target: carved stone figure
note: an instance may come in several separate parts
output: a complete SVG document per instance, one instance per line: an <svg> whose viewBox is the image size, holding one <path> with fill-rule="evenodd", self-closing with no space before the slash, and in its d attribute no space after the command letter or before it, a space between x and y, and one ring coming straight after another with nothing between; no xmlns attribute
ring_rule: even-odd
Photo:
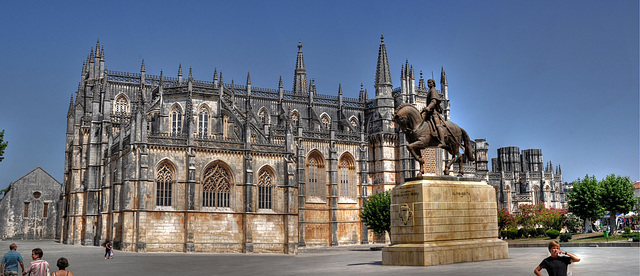
<svg viewBox="0 0 640 276"><path fill-rule="evenodd" d="M470 139L466 131L454 123L437 118L443 123L439 134L433 125L437 126L437 122L433 122L431 126L429 121L425 121L416 107L411 104L403 104L397 108L394 114L394 120L405 134L408 142L407 148L416 161L420 162L420 171L417 176L422 175L425 160L416 153L428 147L439 147L444 149L452 155L452 158L445 166L444 174L448 176L451 165L455 162L459 162L459 175L463 175L463 162L471 161L475 161L474 151L472 147ZM439 113L431 112L431 119L434 115L440 117ZM460 154L459 148L463 148L464 154ZM434 110L432 107L427 113ZM427 108L432 105L430 103Z"/></svg>

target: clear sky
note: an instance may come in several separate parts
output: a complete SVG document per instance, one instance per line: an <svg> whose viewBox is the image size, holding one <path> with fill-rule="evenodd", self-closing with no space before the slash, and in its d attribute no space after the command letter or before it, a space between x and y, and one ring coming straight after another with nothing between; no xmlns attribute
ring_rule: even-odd
<svg viewBox="0 0 640 276"><path fill-rule="evenodd" d="M588 174L601 179L612 172L639 181L639 1L499 1L116 1L3 1L0 6L0 126L9 144L0 167L0 189L5 187L39 165L62 183L63 176L66 116L70 97L77 90L82 64L99 37L105 53L108 70L138 72L143 58L147 74L176 77L179 63L187 71L191 66L195 79L211 81L214 67L223 72L225 82L244 83L250 71L253 86L276 88L281 75L287 90L291 90L298 42L302 41L308 79L315 78L318 93L336 95L340 83L346 97L357 97L361 82L372 96L380 34L384 34L394 87L398 87L401 67L407 59L417 74L423 70L426 79L433 73L438 84L440 68L444 67L448 77L453 121L467 130L472 138L487 138L490 157L495 157L497 147L542 148L545 162L561 165L565 182L570 182Z"/></svg>

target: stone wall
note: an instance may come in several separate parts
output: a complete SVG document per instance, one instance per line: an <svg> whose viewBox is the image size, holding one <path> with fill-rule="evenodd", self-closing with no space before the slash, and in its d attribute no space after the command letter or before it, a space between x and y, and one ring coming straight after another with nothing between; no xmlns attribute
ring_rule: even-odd
<svg viewBox="0 0 640 276"><path fill-rule="evenodd" d="M43 239L51 239L55 238L57 233L58 207L58 203L62 189L61 184L41 168L38 167L16 181L10 184L10 188L0 202L0 238Z"/></svg>

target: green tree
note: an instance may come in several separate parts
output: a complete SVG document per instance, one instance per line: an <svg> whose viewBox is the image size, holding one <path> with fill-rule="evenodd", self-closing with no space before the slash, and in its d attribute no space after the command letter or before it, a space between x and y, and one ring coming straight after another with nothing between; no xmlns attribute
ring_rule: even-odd
<svg viewBox="0 0 640 276"><path fill-rule="evenodd" d="M377 234L380 235L384 234L386 230L386 232L390 232L390 206L391 200L390 195L388 191L384 191L370 196L368 200L364 202L363 210L360 214L360 217L367 227Z"/></svg>
<svg viewBox="0 0 640 276"><path fill-rule="evenodd" d="M0 162L4 159L3 154L4 156L4 150L6 149L8 142L6 141L3 142L4 138L4 130L3 130L1 131L0 132Z"/></svg>
<svg viewBox="0 0 640 276"><path fill-rule="evenodd" d="M569 204L569 212L574 214L585 220L585 232L592 232L591 221L599 218L604 215L605 211L601 204L600 197L601 196L599 183L594 176L586 175L584 179L579 179L573 182L573 188L568 195L570 199Z"/></svg>
<svg viewBox="0 0 640 276"><path fill-rule="evenodd" d="M610 211L610 218L609 222L611 235L615 235L616 225L616 213L626 213L632 210L637 200L634 194L634 189L633 185L628 177L624 177L611 174L604 178L600 183L600 196L602 205L604 209Z"/></svg>

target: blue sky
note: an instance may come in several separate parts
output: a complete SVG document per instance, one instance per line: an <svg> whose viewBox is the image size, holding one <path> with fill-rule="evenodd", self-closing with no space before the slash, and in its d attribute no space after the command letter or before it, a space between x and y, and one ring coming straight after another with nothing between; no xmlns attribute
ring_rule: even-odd
<svg viewBox="0 0 640 276"><path fill-rule="evenodd" d="M190 66L196 79L211 81L214 67L223 72L225 82L244 83L250 71L253 86L276 88L281 75L287 90L291 90L298 41L302 41L308 78L314 78L319 94L336 95L340 83L346 97L357 97L361 82L372 97L377 54L381 33L385 36L394 88L398 86L401 67L407 59L417 73L422 70L426 78L434 74L438 83L440 68L444 66L448 77L453 121L467 130L473 138L487 138L491 158L499 147L542 148L545 162L562 165L564 180L570 182L588 174L601 178L612 173L639 179L639 1L215 1L4 1L0 6L0 130L5 128L5 139L9 144L0 167L0 189L39 165L61 182L63 176L66 115L70 97L77 89L82 64L98 38L105 51L108 70L138 72L144 58L147 74L176 76L179 63L186 71Z"/></svg>

